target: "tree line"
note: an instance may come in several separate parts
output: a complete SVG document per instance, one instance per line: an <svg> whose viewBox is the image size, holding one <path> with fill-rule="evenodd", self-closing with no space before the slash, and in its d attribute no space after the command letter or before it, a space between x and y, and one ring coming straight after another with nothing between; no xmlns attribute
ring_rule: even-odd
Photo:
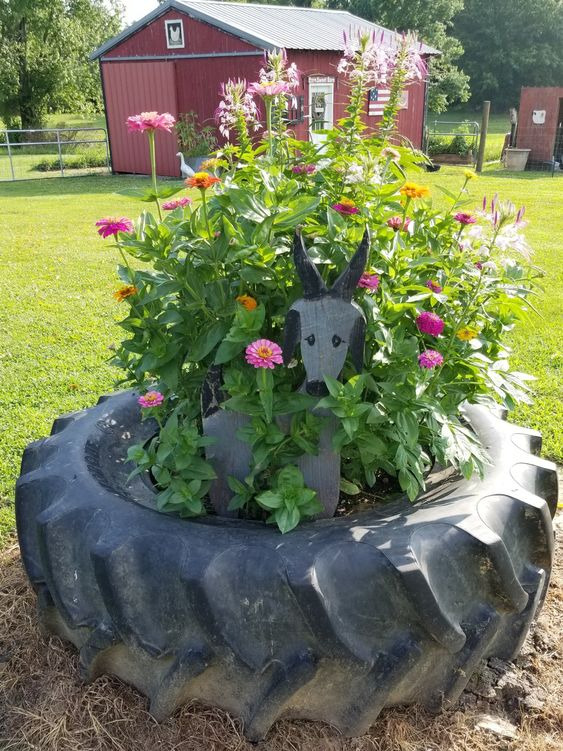
<svg viewBox="0 0 563 751"><path fill-rule="evenodd" d="M563 85L563 0L268 0L273 4L342 9L367 20L398 31L414 30L428 44L440 50L442 54L432 59L430 66L429 109L436 114L463 103L476 107L485 99L490 99L497 111L518 105L520 86ZM103 107L98 65L89 61L89 53L123 27L123 7L120 0L0 0L0 116L6 125L26 128L41 127L48 111L99 112Z"/></svg>

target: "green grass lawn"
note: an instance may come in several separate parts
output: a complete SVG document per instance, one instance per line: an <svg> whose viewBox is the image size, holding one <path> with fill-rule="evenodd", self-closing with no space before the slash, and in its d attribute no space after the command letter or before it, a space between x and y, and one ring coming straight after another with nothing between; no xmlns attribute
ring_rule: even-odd
<svg viewBox="0 0 563 751"><path fill-rule="evenodd" d="M94 404L100 394L111 390L118 373L107 364L111 345L120 340L120 329L115 325L121 312L111 293L119 286L114 274L118 255L94 231L95 220L106 215L136 216L142 204L117 192L147 182L143 178L95 177L40 180L0 184L0 258L2 265L0 280L0 457L0 536L13 530L13 486L18 473L21 452L28 442L48 434L55 416ZM537 375L536 400L532 407L520 406L512 419L543 430L546 456L563 460L563 443L559 430L563 416L563 399L556 400L562 363L563 324L560 304L563 288L563 271L558 255L563 229L563 217L560 207L563 178L531 173L509 174L499 169L490 169L478 180L470 182L471 196L479 205L484 192L491 197L495 192L527 207L529 241L536 250L535 262L546 270L545 293L536 302L542 317L531 316L512 337L515 349L514 366ZM453 190L463 181L459 168L443 168L439 173L415 178L431 185L436 201L441 202L437 184Z"/></svg>

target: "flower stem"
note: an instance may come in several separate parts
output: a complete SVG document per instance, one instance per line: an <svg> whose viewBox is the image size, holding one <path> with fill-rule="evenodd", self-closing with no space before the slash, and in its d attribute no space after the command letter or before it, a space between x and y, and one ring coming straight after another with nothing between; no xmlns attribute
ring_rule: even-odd
<svg viewBox="0 0 563 751"><path fill-rule="evenodd" d="M267 95L264 99L266 111L266 124L268 135L268 152L270 160L273 158L273 146L272 123L272 98Z"/></svg>
<svg viewBox="0 0 563 751"><path fill-rule="evenodd" d="M162 222L162 215L158 197L157 183L156 166L155 141L155 133L153 129L148 131L149 145L149 149L151 165L152 185L155 198L154 198L157 208L159 219Z"/></svg>
<svg viewBox="0 0 563 751"><path fill-rule="evenodd" d="M202 209L205 223L207 231L208 237L211 238L211 232L209 223L207 206L205 190L201 188L202 204Z"/></svg>

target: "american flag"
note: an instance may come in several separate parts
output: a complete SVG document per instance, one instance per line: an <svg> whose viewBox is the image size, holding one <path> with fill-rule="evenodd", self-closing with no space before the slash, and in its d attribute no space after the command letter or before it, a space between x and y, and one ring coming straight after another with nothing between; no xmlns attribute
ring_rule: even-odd
<svg viewBox="0 0 563 751"><path fill-rule="evenodd" d="M382 116L384 108L388 102L390 97L390 90L386 89L381 89L373 88L369 90L368 99L368 116Z"/></svg>

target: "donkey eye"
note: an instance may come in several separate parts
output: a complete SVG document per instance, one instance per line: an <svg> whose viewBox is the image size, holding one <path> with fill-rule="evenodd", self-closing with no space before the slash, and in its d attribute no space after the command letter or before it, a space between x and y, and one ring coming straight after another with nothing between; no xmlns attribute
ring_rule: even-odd
<svg viewBox="0 0 563 751"><path fill-rule="evenodd" d="M306 336L306 340L310 346L313 346L315 343L315 336L316 335L312 334L307 337Z"/></svg>
<svg viewBox="0 0 563 751"><path fill-rule="evenodd" d="M341 344L342 340L338 335L333 335L332 339L332 343L335 348L339 346Z"/></svg>

